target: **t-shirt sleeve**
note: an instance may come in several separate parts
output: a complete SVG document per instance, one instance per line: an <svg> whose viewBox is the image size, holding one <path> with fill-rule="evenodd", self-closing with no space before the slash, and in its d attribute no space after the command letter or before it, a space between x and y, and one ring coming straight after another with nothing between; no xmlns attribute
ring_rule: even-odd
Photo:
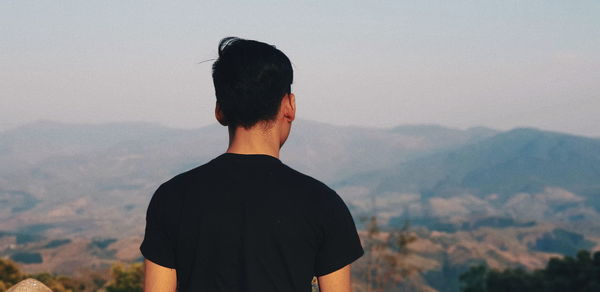
<svg viewBox="0 0 600 292"><path fill-rule="evenodd" d="M145 233L143 241L140 247L140 251L145 258L159 265L170 268L175 268L175 259L174 242L170 233L168 217L169 212L165 212L165 201L169 197L163 183L154 193L147 209Z"/></svg>
<svg viewBox="0 0 600 292"><path fill-rule="evenodd" d="M333 192L325 204L323 211L325 212L322 217L323 235L317 255L315 263L315 275L320 276L325 275L338 270L360 258L364 253L356 228L355 224L347 206L338 194Z"/></svg>

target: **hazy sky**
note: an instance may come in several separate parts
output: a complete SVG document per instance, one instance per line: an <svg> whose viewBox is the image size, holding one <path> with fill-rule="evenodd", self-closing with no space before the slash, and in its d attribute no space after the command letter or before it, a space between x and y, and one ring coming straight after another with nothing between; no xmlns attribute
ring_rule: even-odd
<svg viewBox="0 0 600 292"><path fill-rule="evenodd" d="M215 57L218 40L231 35L265 41L275 45L289 56L295 67L294 91L297 97L298 117L336 124L386 127L403 124L432 123L461 128L480 125L503 129L526 126L600 137L600 1L309 1L246 1L254 4L227 3L223 1L44 1L0 0L0 130L41 119L71 122L150 121L177 127L199 127L213 122L214 94L210 72L212 62L197 63Z"/></svg>

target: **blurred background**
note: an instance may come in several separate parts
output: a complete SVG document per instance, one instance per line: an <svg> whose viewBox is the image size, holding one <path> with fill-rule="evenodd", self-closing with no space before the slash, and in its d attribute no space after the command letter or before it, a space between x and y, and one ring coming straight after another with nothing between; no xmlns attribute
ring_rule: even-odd
<svg viewBox="0 0 600 292"><path fill-rule="evenodd" d="M362 1L255 1L249 4L220 1L2 1L0 9L0 292L24 277L37 277L57 291L140 291L141 255L138 249L143 235L147 203L160 182L206 162L227 149L227 130L215 123L211 67L221 37L236 36L268 42L285 52L293 62L298 119L280 156L283 162L334 187L352 211L366 254L352 266L355 291L493 291L517 278L528 285L547 285L550 277L571 288L600 289L598 278L588 277L585 271L600 271L600 181L600 3L593 1L376 1L369 3Z"/></svg>

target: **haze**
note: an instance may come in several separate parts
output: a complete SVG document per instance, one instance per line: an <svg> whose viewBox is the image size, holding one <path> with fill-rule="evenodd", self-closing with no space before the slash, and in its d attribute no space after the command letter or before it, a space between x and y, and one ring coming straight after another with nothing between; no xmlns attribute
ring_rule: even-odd
<svg viewBox="0 0 600 292"><path fill-rule="evenodd" d="M97 123L117 121L148 121L176 127L193 128L213 123L214 94L210 72L212 61L198 63L216 57L218 40L231 35L268 42L283 50L294 63L295 77L293 89L297 97L298 117L340 125L387 127L404 124L436 124L459 128L485 126L504 130L519 126L525 126L600 137L600 1L316 1L307 2L257 1L251 3L228 3L221 1L1 1L0 9L0 130L42 119L78 123Z"/></svg>

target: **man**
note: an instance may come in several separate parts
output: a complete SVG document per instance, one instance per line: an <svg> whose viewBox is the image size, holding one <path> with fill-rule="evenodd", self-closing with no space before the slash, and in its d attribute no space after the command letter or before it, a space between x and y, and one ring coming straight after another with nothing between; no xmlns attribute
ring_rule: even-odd
<svg viewBox="0 0 600 292"><path fill-rule="evenodd" d="M364 254L354 223L346 205L337 193L318 180L294 170L279 160L279 151L287 138L296 113L295 97L291 90L293 75L291 64L287 56L273 46L260 42L235 38L225 38L219 44L219 57L213 65L213 78L217 100L215 114L219 123L228 127L229 143L227 151L205 164L178 175L159 186L148 206L145 236L140 249L145 258L145 291L269 291L311 291L312 276L317 276L320 290L324 292L350 291L350 264Z"/></svg>

